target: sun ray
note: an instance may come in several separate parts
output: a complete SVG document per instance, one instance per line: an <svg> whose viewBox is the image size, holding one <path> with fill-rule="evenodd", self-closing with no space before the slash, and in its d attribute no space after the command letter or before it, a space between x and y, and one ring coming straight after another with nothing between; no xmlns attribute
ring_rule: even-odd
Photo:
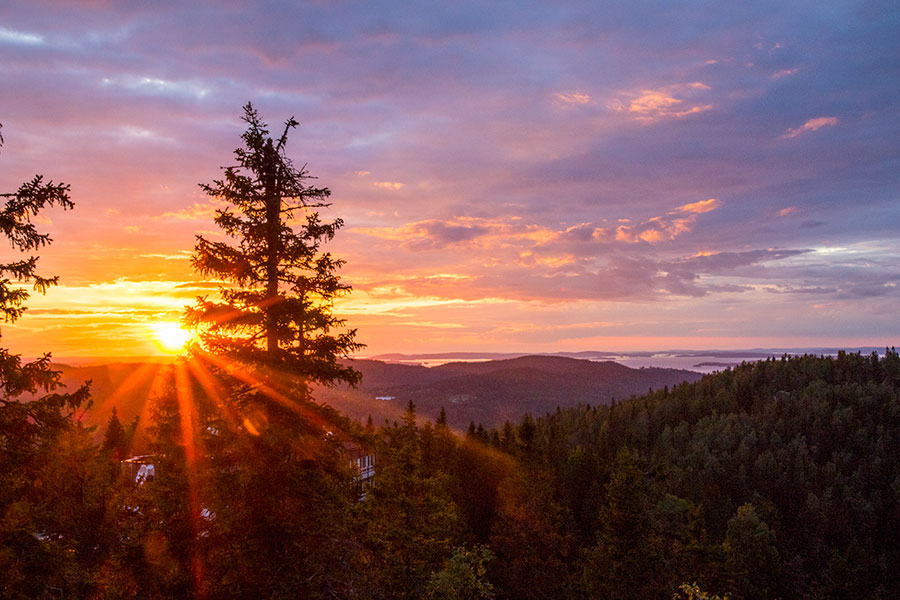
<svg viewBox="0 0 900 600"><path fill-rule="evenodd" d="M202 361L198 357L194 357L187 362L187 366L195 381L197 381L207 396L216 406L219 409L227 424L234 431L239 431L243 420L234 410L232 406L223 399L216 383L213 375Z"/></svg>
<svg viewBox="0 0 900 600"><path fill-rule="evenodd" d="M203 353L201 357L233 377L253 387L267 397L301 417L305 418L314 425L326 430L333 428L334 424L330 423L317 414L306 408L300 403L290 398L270 385L253 376L240 368L237 364L228 361L210 353Z"/></svg>
<svg viewBox="0 0 900 600"><path fill-rule="evenodd" d="M256 389L286 407L298 412L299 407L286 396L261 380L242 370L237 363L230 362L215 355L210 353L203 353L203 358L223 370L231 376Z"/></svg>
<svg viewBox="0 0 900 600"><path fill-rule="evenodd" d="M139 410L140 423L145 423L144 419L147 412L148 401L154 389L158 389L159 380L162 375L164 365L156 363L145 363L140 365L131 373L98 405L92 409L96 414L104 414L124 399L129 392L134 393L143 381L150 380L150 393L144 400ZM119 406L119 411L123 407Z"/></svg>
<svg viewBox="0 0 900 600"><path fill-rule="evenodd" d="M202 597L204 588L204 568L201 555L196 545L201 529L202 520L199 487L199 470L198 461L202 453L198 452L199 440L199 417L193 394L188 372L183 363L181 362L175 366L175 388L179 409L180 425L185 454L188 489L188 508L193 543L191 549L191 571L196 593Z"/></svg>

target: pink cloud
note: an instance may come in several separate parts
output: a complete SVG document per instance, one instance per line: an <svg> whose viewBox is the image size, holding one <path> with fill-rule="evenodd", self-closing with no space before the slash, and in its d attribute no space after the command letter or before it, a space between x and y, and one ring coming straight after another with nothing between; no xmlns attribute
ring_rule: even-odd
<svg viewBox="0 0 900 600"><path fill-rule="evenodd" d="M617 242L631 244L642 242L656 244L673 240L678 236L692 230L699 215L713 211L721 205L717 198L709 198L677 207L660 216L654 216L636 224L626 218L618 219L619 225L614 228L588 222L570 226L555 227L526 223L516 216L492 219L469 217L457 217L450 219L430 219L392 226L354 228L353 232L399 244L404 247L418 250L441 249L449 245L485 250L506 251L515 250L518 257L530 257L533 251L555 252L554 248L591 244L599 247ZM548 261L560 263L565 254L556 253ZM544 260L539 258L528 258L530 262Z"/></svg>
<svg viewBox="0 0 900 600"><path fill-rule="evenodd" d="M804 133L816 131L824 127L836 126L839 122L838 117L821 117L811 119L804 123L801 127L789 129L785 134L780 137L784 138L794 138Z"/></svg>
<svg viewBox="0 0 900 600"><path fill-rule="evenodd" d="M557 101L565 105L571 106L588 104L591 100L590 95L582 92L568 92L564 93L556 93L554 97Z"/></svg>
<svg viewBox="0 0 900 600"><path fill-rule="evenodd" d="M784 217L794 213L798 210L798 206L790 206L780 209L777 213L777 217Z"/></svg>
<svg viewBox="0 0 900 600"><path fill-rule="evenodd" d="M771 78L775 80L794 75L799 71L799 68L793 68L789 69L782 69L772 74Z"/></svg>

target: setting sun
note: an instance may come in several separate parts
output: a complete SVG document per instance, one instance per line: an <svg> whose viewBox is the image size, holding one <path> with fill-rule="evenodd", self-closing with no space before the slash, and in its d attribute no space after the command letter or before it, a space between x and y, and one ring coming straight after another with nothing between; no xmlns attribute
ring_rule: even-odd
<svg viewBox="0 0 900 600"><path fill-rule="evenodd" d="M177 322L161 322L152 325L152 329L154 338L159 347L164 351L170 353L178 353L184 350L185 346L192 336L190 332L184 329Z"/></svg>

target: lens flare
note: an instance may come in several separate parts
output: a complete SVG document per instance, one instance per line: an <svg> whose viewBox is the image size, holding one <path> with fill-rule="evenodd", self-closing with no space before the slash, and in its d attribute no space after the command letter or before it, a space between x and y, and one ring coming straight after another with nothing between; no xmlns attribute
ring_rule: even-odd
<svg viewBox="0 0 900 600"><path fill-rule="evenodd" d="M192 334L188 331L184 329L176 322L160 322L151 326L155 340L160 349L168 353L178 353L184 350L185 346L192 338Z"/></svg>

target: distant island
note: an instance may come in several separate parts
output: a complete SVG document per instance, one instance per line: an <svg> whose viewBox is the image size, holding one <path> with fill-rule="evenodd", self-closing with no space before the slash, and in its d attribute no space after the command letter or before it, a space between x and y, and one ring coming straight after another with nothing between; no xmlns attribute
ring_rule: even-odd
<svg viewBox="0 0 900 600"><path fill-rule="evenodd" d="M368 356L362 355L357 358L401 363L416 362L496 360L502 360L527 356L554 356L596 361L601 360L616 360L622 358L702 358L706 357L748 359L765 359L771 357L813 355L835 356L841 351L868 354L872 352L883 352L886 348L871 346L852 348L824 347L757 348L724 350L720 349L682 349L627 351L604 351L596 350L570 352L566 351L550 352L478 352L398 353L387 353Z"/></svg>

